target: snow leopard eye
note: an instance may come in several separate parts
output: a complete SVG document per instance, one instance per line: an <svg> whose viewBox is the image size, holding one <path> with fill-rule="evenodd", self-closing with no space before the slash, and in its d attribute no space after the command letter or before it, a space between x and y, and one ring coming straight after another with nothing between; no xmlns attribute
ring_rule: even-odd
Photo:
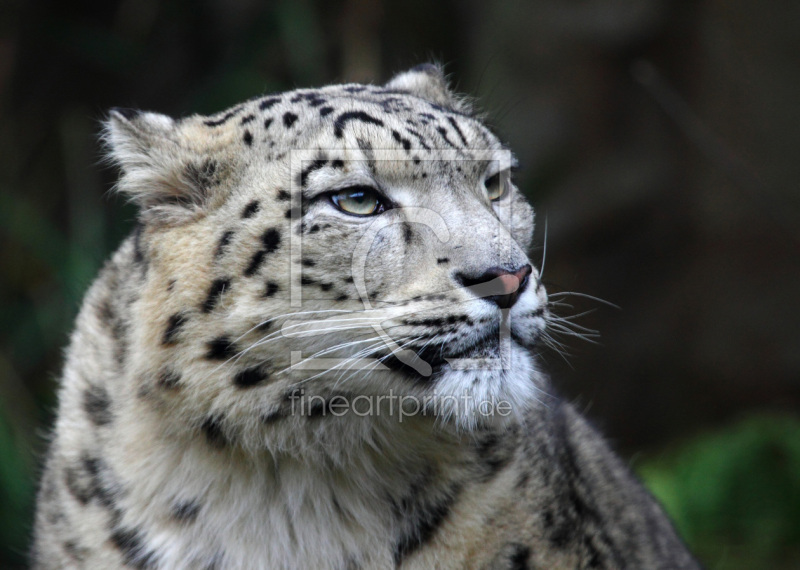
<svg viewBox="0 0 800 570"><path fill-rule="evenodd" d="M374 189L368 186L353 186L335 192L330 195L331 202L339 209L344 212L352 215L363 216L367 216L379 214L383 212L387 209L383 199Z"/></svg>
<svg viewBox="0 0 800 570"><path fill-rule="evenodd" d="M491 201L495 201L501 198L505 193L510 182L509 178L511 173L507 170L504 170L493 175L486 179L484 183L488 196Z"/></svg>

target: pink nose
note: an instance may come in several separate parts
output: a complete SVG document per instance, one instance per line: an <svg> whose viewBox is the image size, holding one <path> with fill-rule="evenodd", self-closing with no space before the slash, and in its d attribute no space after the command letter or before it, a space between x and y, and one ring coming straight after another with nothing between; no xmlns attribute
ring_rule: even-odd
<svg viewBox="0 0 800 570"><path fill-rule="evenodd" d="M515 292L519 287L522 278L519 271L513 274L502 274L497 277L500 283L502 290L502 295L507 295Z"/></svg>
<svg viewBox="0 0 800 570"><path fill-rule="evenodd" d="M527 264L515 270L509 270L497 267L490 268L478 277L471 277L461 273L456 273L456 279L463 285L480 297L493 302L503 309L507 309L513 306L526 287L532 270L531 266Z"/></svg>

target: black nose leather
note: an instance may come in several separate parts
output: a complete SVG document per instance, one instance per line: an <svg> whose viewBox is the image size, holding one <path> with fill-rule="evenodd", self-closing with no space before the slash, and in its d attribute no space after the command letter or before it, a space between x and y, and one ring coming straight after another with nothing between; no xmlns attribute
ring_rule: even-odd
<svg viewBox="0 0 800 570"><path fill-rule="evenodd" d="M454 274L455 280L479 297L492 302L502 309L508 309L512 307L527 286L532 270L532 266L528 264L516 269L508 269L497 267L491 267L478 276L474 276L460 272Z"/></svg>

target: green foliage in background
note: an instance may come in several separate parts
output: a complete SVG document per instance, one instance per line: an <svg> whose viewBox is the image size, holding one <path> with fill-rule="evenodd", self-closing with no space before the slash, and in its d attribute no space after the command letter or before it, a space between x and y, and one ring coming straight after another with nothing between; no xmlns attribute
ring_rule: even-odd
<svg viewBox="0 0 800 570"><path fill-rule="evenodd" d="M35 484L35 479L32 458L23 443L13 432L4 414L0 411L0 560L11 561L23 561L29 532Z"/></svg>
<svg viewBox="0 0 800 570"><path fill-rule="evenodd" d="M662 457L645 462L638 470L647 485L670 513L680 533L710 570L781 569L800 569L800 419L780 416L760 416L747 419L726 430L701 436Z"/></svg>

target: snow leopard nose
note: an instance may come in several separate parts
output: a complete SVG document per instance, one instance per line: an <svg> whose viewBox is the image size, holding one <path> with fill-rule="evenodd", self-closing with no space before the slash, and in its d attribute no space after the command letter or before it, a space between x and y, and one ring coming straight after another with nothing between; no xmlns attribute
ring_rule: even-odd
<svg viewBox="0 0 800 570"><path fill-rule="evenodd" d="M458 271L454 276L457 282L468 289L474 294L479 297L492 302L502 309L508 309L512 307L527 286L532 270L530 263L516 269L508 269L497 267L488 268L483 274L476 277Z"/></svg>

